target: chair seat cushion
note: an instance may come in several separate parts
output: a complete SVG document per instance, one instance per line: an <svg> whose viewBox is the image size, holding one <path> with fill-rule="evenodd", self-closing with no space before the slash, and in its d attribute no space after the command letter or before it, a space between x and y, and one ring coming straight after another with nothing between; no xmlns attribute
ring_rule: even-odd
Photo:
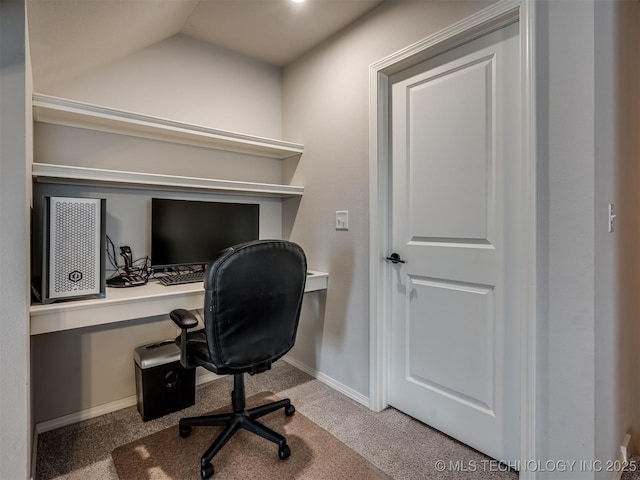
<svg viewBox="0 0 640 480"><path fill-rule="evenodd" d="M219 375L230 375L239 373L238 369L233 368L219 367L213 364L210 356L206 338L206 334L204 328L199 330L187 332L187 356L190 365L201 366ZM271 366L271 361L258 363L243 370L251 375L269 370ZM180 348L181 342L181 335L175 338L175 342Z"/></svg>

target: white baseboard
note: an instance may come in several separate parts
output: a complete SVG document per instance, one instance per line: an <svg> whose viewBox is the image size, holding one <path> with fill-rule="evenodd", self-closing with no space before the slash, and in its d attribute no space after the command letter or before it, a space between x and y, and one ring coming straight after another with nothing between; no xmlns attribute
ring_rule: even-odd
<svg viewBox="0 0 640 480"><path fill-rule="evenodd" d="M614 468L610 476L609 480L621 480L624 469L622 468L617 468L617 466L624 466L628 462L631 455L630 454L632 448L631 443L631 434L626 434L620 447L620 451L616 459L617 463L614 463Z"/></svg>
<svg viewBox="0 0 640 480"><path fill-rule="evenodd" d="M133 406L137 404L137 399L136 394L128 397L111 402L102 405L96 406L36 424L35 429L35 435L37 435L55 429L90 419L128 407ZM196 376L196 385L200 385L221 378L220 376L210 372Z"/></svg>
<svg viewBox="0 0 640 480"><path fill-rule="evenodd" d="M128 397L104 404L100 405L42 422L36 424L35 429L38 434L93 418L121 409L136 405L137 401L136 394Z"/></svg>
<svg viewBox="0 0 640 480"><path fill-rule="evenodd" d="M35 424L34 437L34 452L37 446L37 436L42 433L110 413L118 410L136 405L137 401L136 395L132 395L118 400L86 409L39 423ZM369 398L361 394L353 389L322 373L288 356L286 356L283 360L302 371L308 374L368 408L369 408ZM196 376L196 384L201 385L222 377L210 372Z"/></svg>
<svg viewBox="0 0 640 480"><path fill-rule="evenodd" d="M35 427L33 430L33 436L31 448L31 463L29 480L34 480L36 475L37 455L38 433Z"/></svg>
<svg viewBox="0 0 640 480"><path fill-rule="evenodd" d="M136 405L137 401L136 394L128 397L111 402L86 409L39 423L35 424L34 437L34 452L37 446L37 436L42 433L93 418L125 408ZM286 356L283 360L302 371L308 374L368 408L369 408L369 398L361 394L353 389L318 371L292 358ZM222 377L210 372L196 376L196 385L201 385Z"/></svg>
<svg viewBox="0 0 640 480"><path fill-rule="evenodd" d="M310 367L289 356L284 356L283 360L298 369L310 375L321 382L327 385L368 408L370 408L370 402L368 397L345 385L329 376Z"/></svg>

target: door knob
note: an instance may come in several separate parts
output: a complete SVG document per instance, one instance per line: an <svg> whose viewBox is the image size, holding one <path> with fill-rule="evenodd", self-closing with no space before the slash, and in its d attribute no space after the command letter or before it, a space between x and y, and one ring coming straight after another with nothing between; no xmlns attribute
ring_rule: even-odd
<svg viewBox="0 0 640 480"><path fill-rule="evenodd" d="M390 261L394 264L401 263L407 263L403 260L402 260L399 254L394 252L388 257L386 257L386 260Z"/></svg>

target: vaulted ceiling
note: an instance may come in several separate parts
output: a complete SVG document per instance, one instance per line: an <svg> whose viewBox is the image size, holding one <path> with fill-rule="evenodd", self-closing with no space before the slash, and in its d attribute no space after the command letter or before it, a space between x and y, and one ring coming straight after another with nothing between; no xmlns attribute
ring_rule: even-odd
<svg viewBox="0 0 640 480"><path fill-rule="evenodd" d="M40 91L112 62L179 33L198 39L277 66L284 66L380 4L384 0L307 0L302 3L295 3L290 0L27 0L27 7L29 35L35 90Z"/></svg>

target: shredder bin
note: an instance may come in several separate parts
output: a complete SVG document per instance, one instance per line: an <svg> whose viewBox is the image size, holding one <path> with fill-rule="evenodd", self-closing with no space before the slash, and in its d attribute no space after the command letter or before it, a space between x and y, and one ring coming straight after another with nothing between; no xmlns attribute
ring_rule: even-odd
<svg viewBox="0 0 640 480"><path fill-rule="evenodd" d="M134 352L135 374L138 411L145 422L188 407L195 404L195 368L187 369L183 368L180 363L180 350L173 340L166 340L152 344L137 347Z"/></svg>

